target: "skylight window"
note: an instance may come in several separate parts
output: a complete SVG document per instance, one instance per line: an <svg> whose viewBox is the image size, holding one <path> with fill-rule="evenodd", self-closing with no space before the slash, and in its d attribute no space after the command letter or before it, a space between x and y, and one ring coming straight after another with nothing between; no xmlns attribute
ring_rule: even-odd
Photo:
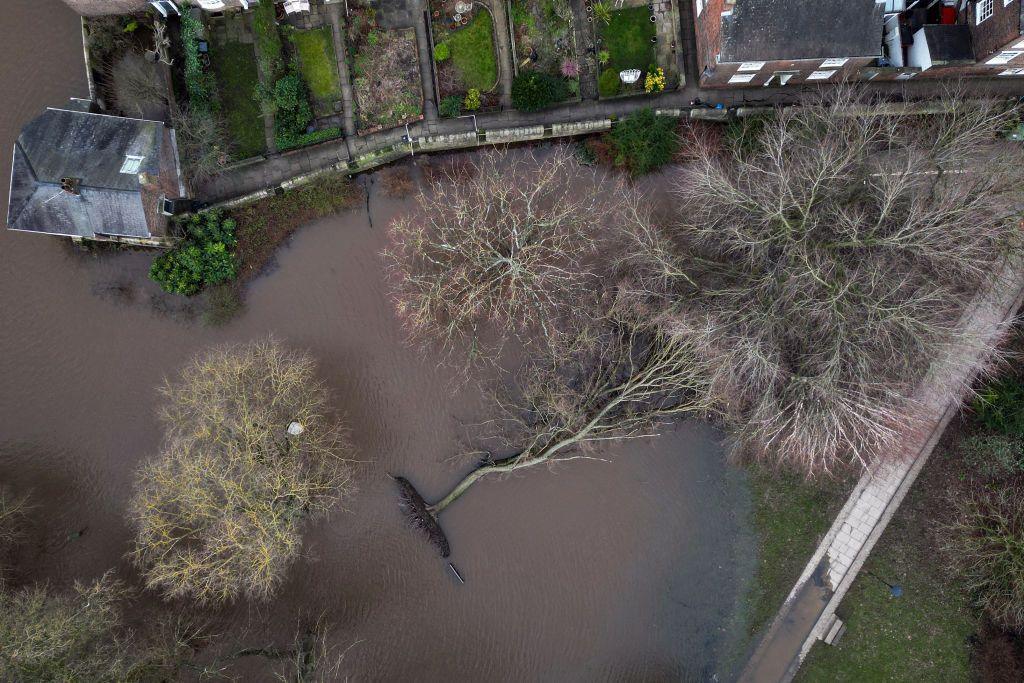
<svg viewBox="0 0 1024 683"><path fill-rule="evenodd" d="M137 175L139 173L144 157L131 155L126 155L125 159L120 170L120 173L125 174Z"/></svg>

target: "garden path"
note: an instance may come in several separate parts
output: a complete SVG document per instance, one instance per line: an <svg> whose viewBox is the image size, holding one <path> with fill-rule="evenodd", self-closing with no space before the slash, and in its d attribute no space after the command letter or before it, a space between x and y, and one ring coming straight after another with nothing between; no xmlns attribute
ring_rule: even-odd
<svg viewBox="0 0 1024 683"><path fill-rule="evenodd" d="M433 67L433 57L427 17L425 11L420 11L414 24L418 53L418 61L421 77L422 92L424 101L423 106L424 122L429 125L438 122L438 114Z"/></svg>
<svg viewBox="0 0 1024 683"><path fill-rule="evenodd" d="M571 0L570 5L574 16L573 25L574 39L579 68L580 95L582 100L594 100L598 99L597 80L600 69L598 64L592 20L588 22L588 14L583 0Z"/></svg>
<svg viewBox="0 0 1024 683"><path fill-rule="evenodd" d="M343 103L343 116L342 123L345 136L352 136L356 134L354 115L355 104L350 75L346 57L348 53L345 37L345 18L342 12L342 6L338 4L326 5L326 21L331 26Z"/></svg>
<svg viewBox="0 0 1024 683"><path fill-rule="evenodd" d="M961 318L963 326L984 343L966 342L949 350L946 358L938 358L914 395L917 412L915 426L908 434L898 453L863 475L783 605L740 677L741 683L787 682L791 680L812 646L840 629L835 611L925 463L960 405L958 398L949 399L951 387L966 386L989 359L984 352L991 342L1001 337L1014 318L1024 296L1024 265L1018 257L1006 261L992 287L976 296Z"/></svg>
<svg viewBox="0 0 1024 683"><path fill-rule="evenodd" d="M506 2L502 0L491 0L487 4L491 10L494 26L495 45L499 72L499 84L501 92L501 106L505 108L511 106L511 91L514 71L510 33L510 26Z"/></svg>

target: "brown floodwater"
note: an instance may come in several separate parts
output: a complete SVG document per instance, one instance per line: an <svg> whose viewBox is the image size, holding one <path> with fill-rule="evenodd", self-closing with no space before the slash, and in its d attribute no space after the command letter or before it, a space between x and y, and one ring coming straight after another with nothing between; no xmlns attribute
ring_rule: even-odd
<svg viewBox="0 0 1024 683"><path fill-rule="evenodd" d="M270 634L284 634L301 614L323 614L332 625L331 640L347 650L340 678L359 680L704 680L731 677L742 587L749 578L753 549L748 527L749 495L744 478L726 464L719 433L704 424L686 423L653 440L626 442L603 452L609 462L583 461L478 484L442 518L466 585L460 585L432 548L404 523L388 473L406 475L430 498L443 492L468 464L449 457L462 449L463 424L489 414L486 399L472 386L456 388L428 357L407 347L387 300L379 253L385 244L384 225L409 202L386 199L367 175L370 212L350 212L304 227L280 253L274 268L248 286L246 313L224 328L210 329L196 315L198 304L162 296L145 277L152 256L144 251L81 254L55 238L0 231L0 484L32 494L38 506L30 541L17 557L18 576L62 585L116 568L125 574L130 532L121 518L136 467L157 450L160 432L154 414L156 384L210 344L273 336L312 352L350 423L358 452L359 493L307 534L306 556L293 568L277 599L260 609ZM62 105L69 96L86 96L77 18L57 0L4 0L0 26L0 150L8 155L21 125L48 105ZM7 176L0 179L0 204L6 206Z"/></svg>

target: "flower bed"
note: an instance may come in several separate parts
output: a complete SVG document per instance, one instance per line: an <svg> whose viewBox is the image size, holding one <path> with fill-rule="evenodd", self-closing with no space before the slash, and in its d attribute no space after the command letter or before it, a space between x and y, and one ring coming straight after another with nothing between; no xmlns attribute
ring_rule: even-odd
<svg viewBox="0 0 1024 683"><path fill-rule="evenodd" d="M461 100L461 110L470 111L497 105L498 66L495 54L493 20L488 10L479 4L473 4L470 16L463 14L459 22L455 21L454 3L431 0L431 21L434 43L434 59L436 67L439 95L441 99L453 103L455 98ZM448 106L447 115L455 114L454 107Z"/></svg>
<svg viewBox="0 0 1024 683"><path fill-rule="evenodd" d="M565 79L567 96L579 97L579 65L573 32L573 15L567 0L546 0L542 3L528 0L511 0L511 11L517 68L520 73L527 70L539 70L553 77Z"/></svg>
<svg viewBox="0 0 1024 683"><path fill-rule="evenodd" d="M355 8L350 11L348 27L348 43L352 52L352 71L356 127L360 134L382 128L398 127L422 116L423 99L415 33L413 29L382 30L377 24L372 11L362 8Z"/></svg>

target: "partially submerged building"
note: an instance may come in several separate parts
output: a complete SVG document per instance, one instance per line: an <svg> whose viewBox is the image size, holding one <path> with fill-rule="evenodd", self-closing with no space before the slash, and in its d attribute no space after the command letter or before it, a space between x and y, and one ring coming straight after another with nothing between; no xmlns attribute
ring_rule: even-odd
<svg viewBox="0 0 1024 683"><path fill-rule="evenodd" d="M173 243L175 236L169 232L169 217L186 194L181 172L173 130L162 122L111 116L87 111L88 103L78 100L68 109L49 108L23 128L14 146L7 223L9 229L85 239L118 242L147 246L163 246Z"/></svg>
<svg viewBox="0 0 1024 683"><path fill-rule="evenodd" d="M1021 0L694 0L698 66L702 87L776 86L844 81L905 80L922 77L951 79L966 76L1024 76L1024 11Z"/></svg>

